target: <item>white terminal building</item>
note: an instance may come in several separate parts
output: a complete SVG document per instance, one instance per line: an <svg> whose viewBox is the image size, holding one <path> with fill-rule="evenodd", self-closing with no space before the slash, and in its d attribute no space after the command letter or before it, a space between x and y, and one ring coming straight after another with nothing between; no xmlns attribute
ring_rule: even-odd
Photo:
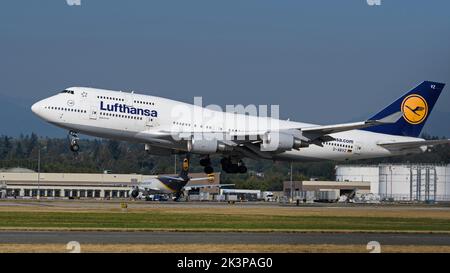
<svg viewBox="0 0 450 273"><path fill-rule="evenodd" d="M382 164L378 165L336 165L336 181L344 183L357 181L370 183L370 191L385 200L400 201L450 201L450 165L424 164Z"/></svg>

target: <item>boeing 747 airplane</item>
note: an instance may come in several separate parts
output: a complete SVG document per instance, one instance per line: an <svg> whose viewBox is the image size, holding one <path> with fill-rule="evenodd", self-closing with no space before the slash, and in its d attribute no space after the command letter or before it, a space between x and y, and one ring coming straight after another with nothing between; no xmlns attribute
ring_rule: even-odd
<svg viewBox="0 0 450 273"><path fill-rule="evenodd" d="M198 154L203 155L200 163L208 175L214 171L209 156L213 154L222 154L221 167L226 173L244 173L248 171L242 159L246 158L293 161L314 160L351 160L384 157L423 152L432 146L440 144L449 144L450 140L426 140L418 137L444 87L443 83L424 81L379 112L365 121L332 125L320 125L275 119L270 117L253 116L240 113L223 112L159 97L140 94L83 87L72 87L34 104L31 108L36 115L46 121L69 131L71 151L79 151L78 133L105 138L143 143L149 153L159 155L167 155L175 153Z"/></svg>

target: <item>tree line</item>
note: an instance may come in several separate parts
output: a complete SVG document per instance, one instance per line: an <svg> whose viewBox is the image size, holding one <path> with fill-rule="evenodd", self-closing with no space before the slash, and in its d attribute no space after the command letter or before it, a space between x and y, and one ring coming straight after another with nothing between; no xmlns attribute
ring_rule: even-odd
<svg viewBox="0 0 450 273"><path fill-rule="evenodd" d="M40 167L42 172L101 173L106 171L114 173L165 174L173 174L176 166L178 172L180 167L180 156L157 156L147 154L143 144L123 142L114 140L92 139L81 139L79 142L81 149L76 155L69 150L69 140L58 138L41 138L33 133L29 135L22 135L18 137L0 136L0 169L19 167L26 168L37 171L39 152L41 161ZM320 162L294 162L292 176L294 180L307 180L314 178L321 180L335 180L335 164L358 164L401 163L433 163L450 164L450 145L442 145L432 148L429 152L388 158L341 162L326 161ZM244 159L249 170L248 174L221 174L222 183L234 183L239 188L270 190L281 190L283 181L290 180L290 162L275 162L267 160L254 160ZM198 164L199 156L192 156L191 172L202 172L203 168ZM211 158L216 171L220 171L220 156L214 154ZM422 135L427 139L438 139L436 136Z"/></svg>

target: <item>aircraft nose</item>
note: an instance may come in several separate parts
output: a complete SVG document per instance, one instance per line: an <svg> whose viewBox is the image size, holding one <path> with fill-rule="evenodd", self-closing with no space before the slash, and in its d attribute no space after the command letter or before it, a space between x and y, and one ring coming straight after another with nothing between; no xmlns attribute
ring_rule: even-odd
<svg viewBox="0 0 450 273"><path fill-rule="evenodd" d="M35 103L31 106L31 108L32 112L37 115L39 116L41 111L42 106L41 108L42 103L40 101Z"/></svg>

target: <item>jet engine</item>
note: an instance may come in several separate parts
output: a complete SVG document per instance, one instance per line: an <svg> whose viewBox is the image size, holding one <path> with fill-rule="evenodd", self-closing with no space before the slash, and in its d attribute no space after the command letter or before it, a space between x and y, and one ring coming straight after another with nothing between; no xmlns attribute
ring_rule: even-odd
<svg viewBox="0 0 450 273"><path fill-rule="evenodd" d="M266 152L282 152L293 149L299 149L304 147L308 147L308 143L302 141L296 138L292 135L278 132L269 132L263 136L263 141L261 145L260 150Z"/></svg>
<svg viewBox="0 0 450 273"><path fill-rule="evenodd" d="M216 139L201 139L191 138L193 139L187 141L187 150L190 152L200 154L208 154L215 153L219 151L225 151L229 149L229 147L222 143L221 143Z"/></svg>
<svg viewBox="0 0 450 273"><path fill-rule="evenodd" d="M149 154L153 155L157 155L166 156L174 154L172 153L174 152L170 149L163 148L155 146L150 146L149 144L145 144L145 151Z"/></svg>

